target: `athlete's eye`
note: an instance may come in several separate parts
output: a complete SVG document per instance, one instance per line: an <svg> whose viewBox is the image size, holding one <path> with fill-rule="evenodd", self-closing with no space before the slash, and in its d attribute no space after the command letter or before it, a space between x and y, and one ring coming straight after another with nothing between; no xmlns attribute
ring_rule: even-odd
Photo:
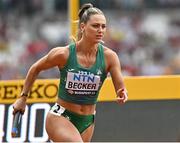
<svg viewBox="0 0 180 143"><path fill-rule="evenodd" d="M92 24L92 28L93 27L97 29L100 28L105 29L106 27L106 25L104 24L100 25L102 24Z"/></svg>
<svg viewBox="0 0 180 143"><path fill-rule="evenodd" d="M92 27L97 28L101 27L100 26L99 24L93 24Z"/></svg>
<svg viewBox="0 0 180 143"><path fill-rule="evenodd" d="M105 29L106 27L106 25L104 23L102 26L102 29Z"/></svg>

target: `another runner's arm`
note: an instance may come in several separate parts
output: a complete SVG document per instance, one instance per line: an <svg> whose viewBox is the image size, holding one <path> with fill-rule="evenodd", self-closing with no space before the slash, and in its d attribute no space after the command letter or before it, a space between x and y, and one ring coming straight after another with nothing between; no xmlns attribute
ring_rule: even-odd
<svg viewBox="0 0 180 143"><path fill-rule="evenodd" d="M61 67L63 67L65 64L68 56L68 52L67 47L57 47L59 48L54 48L46 55L40 59L30 67L30 68L25 79L25 82L22 93L26 95L27 95L31 88L39 73L44 70L49 69L56 66Z"/></svg>

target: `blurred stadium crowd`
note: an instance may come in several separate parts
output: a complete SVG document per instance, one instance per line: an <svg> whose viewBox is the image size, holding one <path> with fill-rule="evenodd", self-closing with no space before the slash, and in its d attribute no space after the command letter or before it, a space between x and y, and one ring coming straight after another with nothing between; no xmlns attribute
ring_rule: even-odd
<svg viewBox="0 0 180 143"><path fill-rule="evenodd" d="M157 75L180 74L180 0L174 0L107 0L103 3L102 0L81 0L80 4L90 2L102 9L106 16L108 24L107 34L104 39L105 43L104 44L115 51L118 55L121 62L123 74L127 76ZM0 0L0 80L24 79L28 69L33 63L48 52L52 47L68 45L69 39L68 5L67 0ZM59 74L58 69L52 69L40 74L39 78L58 78Z"/></svg>

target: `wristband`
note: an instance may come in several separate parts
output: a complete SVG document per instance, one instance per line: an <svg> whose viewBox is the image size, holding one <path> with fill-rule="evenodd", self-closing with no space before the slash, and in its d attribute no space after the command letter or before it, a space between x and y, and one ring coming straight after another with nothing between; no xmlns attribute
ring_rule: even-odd
<svg viewBox="0 0 180 143"><path fill-rule="evenodd" d="M29 94L21 93L20 97L21 96L22 97L23 96L27 97L28 95Z"/></svg>

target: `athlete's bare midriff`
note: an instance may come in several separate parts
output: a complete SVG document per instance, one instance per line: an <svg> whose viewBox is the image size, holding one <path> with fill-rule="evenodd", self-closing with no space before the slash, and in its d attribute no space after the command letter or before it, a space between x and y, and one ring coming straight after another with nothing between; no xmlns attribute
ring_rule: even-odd
<svg viewBox="0 0 180 143"><path fill-rule="evenodd" d="M58 98L57 103L65 108L70 111L83 115L87 115L94 114L95 112L96 104L90 105L82 105L68 102L62 99Z"/></svg>

